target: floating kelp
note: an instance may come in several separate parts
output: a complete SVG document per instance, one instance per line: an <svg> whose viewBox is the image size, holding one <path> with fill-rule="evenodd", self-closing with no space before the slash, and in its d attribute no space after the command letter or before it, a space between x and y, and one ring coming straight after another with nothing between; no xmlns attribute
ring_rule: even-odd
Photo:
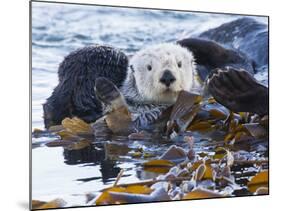
<svg viewBox="0 0 281 211"><path fill-rule="evenodd" d="M83 135L84 133L87 134L93 134L93 130L92 130L91 126L82 120L76 117L75 117L71 119L70 118L66 118L62 121L62 125L64 129L74 134L79 134Z"/></svg>
<svg viewBox="0 0 281 211"><path fill-rule="evenodd" d="M261 193L265 191L259 188L268 188L268 181L269 177L268 175L268 171L262 171L257 174L249 181L247 185L248 185L248 189L253 193L257 192L257 195L259 192ZM258 191L258 189L259 189L261 190Z"/></svg>
<svg viewBox="0 0 281 211"><path fill-rule="evenodd" d="M185 91L181 91L176 102L173 107L169 120L167 124L167 129L166 133L171 135L172 131L174 131L181 132L179 131L184 131L189 125L192 121L198 112L200 108L199 102L200 103L202 99L202 97L200 96L195 94L189 93Z"/></svg>
<svg viewBox="0 0 281 211"><path fill-rule="evenodd" d="M125 200L115 199L119 197L115 194L114 196L114 193L129 193L133 195L138 194L150 194L153 190L150 188L144 185L129 185L131 186L123 187L114 187L106 189L95 201L95 204L98 205L110 204L119 203L124 203L128 201L129 200Z"/></svg>
<svg viewBox="0 0 281 211"><path fill-rule="evenodd" d="M173 160L186 159L187 154L187 150L186 152L182 147L178 147L174 145L173 145L169 147L167 151L163 153L160 157L160 159L165 160L171 160L171 161Z"/></svg>
<svg viewBox="0 0 281 211"><path fill-rule="evenodd" d="M61 208L65 206L66 204L66 202L62 199L55 199L53 200L48 202L35 200L32 200L32 209L48 209Z"/></svg>
<svg viewBox="0 0 281 211"><path fill-rule="evenodd" d="M151 134L147 132L142 130L142 131L136 133L132 133L127 137L131 140L151 140L152 138L152 134Z"/></svg>
<svg viewBox="0 0 281 211"><path fill-rule="evenodd" d="M130 131L133 131L131 127L132 125L132 120L131 113L129 112L127 107L123 106L109 113L105 116L105 121L108 127L113 133L118 134L126 134Z"/></svg>
<svg viewBox="0 0 281 211"><path fill-rule="evenodd" d="M215 198L224 197L224 195L217 193L216 192L205 189L196 189L191 192L185 195L182 199L186 200L197 199L198 199Z"/></svg>
<svg viewBox="0 0 281 211"><path fill-rule="evenodd" d="M154 130L136 130L131 127L132 120L128 111L124 106L108 113L96 122L89 124L78 118L67 118L63 120L61 125L53 126L46 130L35 130L33 134L34 140L48 136L53 138L40 144L50 147L63 147L65 154L84 153L83 150L94 149L88 153L96 153L95 157L100 156L99 160L113 162L131 162L135 164L137 173L147 175L152 179L145 180L141 177L139 182L126 184L120 184L119 179L124 176L126 170L119 167L115 169L114 174L116 179L112 187L84 194L88 205L100 205L157 201L198 199L203 198L213 198L243 195L259 195L268 193L268 117L261 117L245 112L235 113L219 104L213 99L203 99L198 95L182 91L176 103L162 112L159 120L152 126ZM34 207L59 207L64 205L56 200L49 202L34 201ZM150 147L151 143L155 147Z"/></svg>

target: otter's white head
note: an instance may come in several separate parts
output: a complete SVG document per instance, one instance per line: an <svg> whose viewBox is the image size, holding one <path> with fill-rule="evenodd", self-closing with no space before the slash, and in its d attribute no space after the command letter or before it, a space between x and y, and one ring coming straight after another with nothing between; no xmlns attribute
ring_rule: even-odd
<svg viewBox="0 0 281 211"><path fill-rule="evenodd" d="M193 55L189 50L176 44L168 43L164 44L160 44L142 49L133 56L130 61L130 66L127 79L131 80L133 75L138 92L142 99L144 101L156 103L173 103L176 101L179 91L184 90L190 91L193 83L193 73L195 69L195 64Z"/></svg>

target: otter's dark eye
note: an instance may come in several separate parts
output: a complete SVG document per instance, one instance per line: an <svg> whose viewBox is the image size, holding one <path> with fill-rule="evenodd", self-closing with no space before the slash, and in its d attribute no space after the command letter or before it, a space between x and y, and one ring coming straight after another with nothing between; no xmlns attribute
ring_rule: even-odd
<svg viewBox="0 0 281 211"><path fill-rule="evenodd" d="M182 66L182 62L180 60L178 63L178 67L181 68Z"/></svg>
<svg viewBox="0 0 281 211"><path fill-rule="evenodd" d="M152 70L152 66L151 65L147 65L147 68L150 72Z"/></svg>

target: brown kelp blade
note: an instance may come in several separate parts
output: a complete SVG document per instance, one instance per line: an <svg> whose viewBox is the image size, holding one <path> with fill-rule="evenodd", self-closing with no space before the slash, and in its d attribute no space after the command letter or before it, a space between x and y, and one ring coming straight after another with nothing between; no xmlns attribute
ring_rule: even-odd
<svg viewBox="0 0 281 211"><path fill-rule="evenodd" d="M199 103L202 99L203 98L199 95L185 91L180 91L179 95L175 104L173 107L170 118L171 121L175 120L182 117L183 116L189 111L194 104Z"/></svg>
<svg viewBox="0 0 281 211"><path fill-rule="evenodd" d="M126 106L123 106L119 108L115 110L114 110L106 115L105 120L109 129L114 133L117 134L129 134L133 131L131 129L133 121L132 123L132 121L131 114Z"/></svg>
<svg viewBox="0 0 281 211"><path fill-rule="evenodd" d="M172 130L176 128L181 131L183 131L187 128L194 118L198 112L200 108L200 103L202 99L203 98L199 95L185 91L181 91L177 99L176 103L175 103L171 112L170 119L167 126L167 133L170 134Z"/></svg>

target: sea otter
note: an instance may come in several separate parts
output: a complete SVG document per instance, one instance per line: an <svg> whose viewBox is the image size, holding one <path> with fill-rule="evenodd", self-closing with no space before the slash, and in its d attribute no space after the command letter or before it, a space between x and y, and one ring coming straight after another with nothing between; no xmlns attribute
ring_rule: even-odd
<svg viewBox="0 0 281 211"><path fill-rule="evenodd" d="M88 122L93 122L103 115L104 111L102 104L106 101L101 101L95 93L95 89L96 79L100 77L106 78L119 88L122 92L128 105L133 113L141 112L144 116L149 118L146 112L148 109L153 117L157 116L162 105L170 105L176 101L179 90L190 90L194 79L193 74L195 70L195 65L193 55L188 49L184 48L177 44L168 43L148 47L139 51L131 58L129 64L126 55L119 50L112 47L97 45L80 49L69 54L60 65L59 70L59 83L52 95L43 106L45 125L47 128L54 124L60 124L61 120L66 117L77 116Z"/></svg>
<svg viewBox="0 0 281 211"><path fill-rule="evenodd" d="M179 91L184 90L191 90L193 83L194 74L196 67L194 58L192 52L187 49L182 47L179 45L171 43L165 43L144 48L139 51L131 58L126 79L123 84L121 89L126 99L130 102L156 104L171 104L176 101Z"/></svg>
<svg viewBox="0 0 281 211"><path fill-rule="evenodd" d="M148 121L153 117L159 115L159 108L172 104L176 100L178 91L182 89L189 91L194 83L196 72L204 80L210 76L218 68L226 70L230 67L238 71L242 68L251 74L255 73L259 64L256 57L249 58L245 49L238 50L233 48L228 48L211 40L215 40L215 33L202 33L199 39L186 39L178 41L177 44L164 44L152 46L148 46L138 52L130 59L120 50L114 47L97 45L90 46L79 49L69 54L60 65L58 71L59 79L59 83L51 95L43 106L45 128L59 123L66 117L78 116L87 122L93 122L100 118L104 113L104 109L100 100L95 91L97 78L102 77L112 82L121 93L130 109L146 115L141 115L144 122ZM231 35L231 30L235 30L239 27L246 27L238 23L249 23L250 29L253 25L253 22L248 19L240 19L217 28L219 30L227 29ZM251 34L255 34L255 28L260 32L260 27L254 27L253 30L245 30ZM260 47L256 55L264 55L264 48ZM217 94L215 90L220 91L219 89L214 89L212 94L215 98ZM229 105L223 98L220 102L224 105ZM224 92L222 96L229 97L229 92ZM236 28L228 27L228 26L236 25ZM255 36L254 40L260 38L260 36ZM209 32L216 32L215 28ZM265 66L269 61L265 59ZM257 26L255 20L254 26ZM243 77L243 74L237 74ZM244 40L241 38L240 43ZM259 44L258 40L254 41Z"/></svg>
<svg viewBox="0 0 281 211"><path fill-rule="evenodd" d="M52 125L62 124L60 123L64 118L76 116L87 122L92 122L101 117L103 111L101 103L96 97L94 89L96 77L108 77L117 87L121 86L127 74L128 60L127 56L119 50L110 46L92 45L75 50L65 57L59 66L58 71L59 82L50 96L43 105L44 119L45 128L48 128Z"/></svg>
<svg viewBox="0 0 281 211"><path fill-rule="evenodd" d="M104 103L113 107L115 110L123 106L127 108L132 115L132 120L134 128L146 128L156 120L157 120L164 110L176 102L178 96L181 90L190 91L193 86L194 74L196 66L193 55L187 48L184 48L177 44L169 43L164 43L144 48L135 54L130 61L127 76L119 90L108 78L103 77L97 78L95 88L97 97Z"/></svg>

